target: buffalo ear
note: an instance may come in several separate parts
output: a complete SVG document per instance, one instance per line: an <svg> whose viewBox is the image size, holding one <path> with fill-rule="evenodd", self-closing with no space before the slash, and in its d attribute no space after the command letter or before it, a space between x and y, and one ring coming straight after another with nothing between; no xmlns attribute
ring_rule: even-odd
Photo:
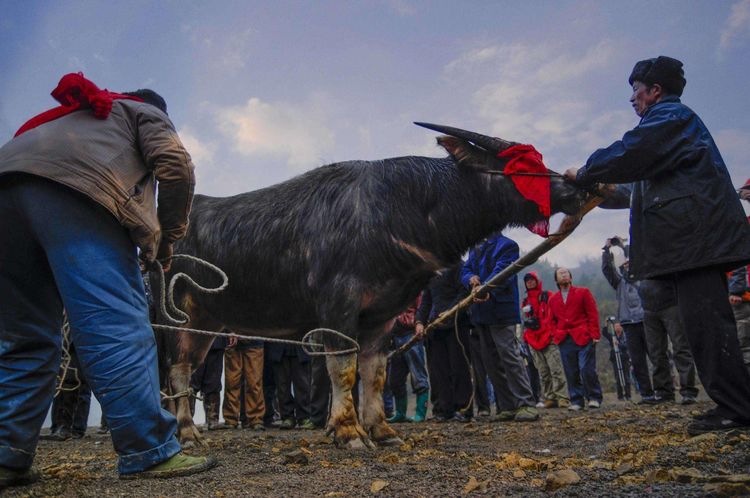
<svg viewBox="0 0 750 498"><path fill-rule="evenodd" d="M490 154L485 150L475 146L469 142L465 140L450 136L441 136L437 138L437 143L445 149L456 162L461 167L469 168L479 170L484 170L491 169L493 162Z"/></svg>

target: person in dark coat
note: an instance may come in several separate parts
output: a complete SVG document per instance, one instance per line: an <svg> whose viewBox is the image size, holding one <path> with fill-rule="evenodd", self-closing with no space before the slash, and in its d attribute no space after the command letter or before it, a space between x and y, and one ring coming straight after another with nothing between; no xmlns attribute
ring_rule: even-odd
<svg viewBox="0 0 750 498"><path fill-rule="evenodd" d="M471 322L475 330L479 331L485 365L493 385L499 408L497 420L536 421L539 417L528 374L521 357L519 343L515 333L516 325L520 323L520 309L517 277L513 277L496 285L485 296L475 295L474 303L470 309ZM519 257L519 249L516 242L498 233L492 235L470 251L468 258L462 267L461 282L468 289L478 288L507 267Z"/></svg>
<svg viewBox="0 0 750 498"><path fill-rule="evenodd" d="M743 358L744 364L750 373L750 264L736 269L731 273L729 281L729 290L730 294L729 299L737 324L738 337ZM748 179L738 192L741 199L750 203L750 179ZM748 220L750 223L750 216Z"/></svg>
<svg viewBox="0 0 750 498"><path fill-rule="evenodd" d="M470 325L466 313L460 312L457 320L450 320L445 324L436 328L426 338L427 363L430 383L432 389L433 415L437 420L447 420L451 419L461 422L469 422L473 416L472 389L470 366L468 362L469 350L469 333ZM422 294L422 299L416 315L415 333L422 336L426 324L434 320L442 313L451 308L463 298L466 292L459 280L461 263L447 269L432 280L429 286Z"/></svg>
<svg viewBox="0 0 750 498"><path fill-rule="evenodd" d="M203 362L191 375L190 387L195 394L201 391L206 420L206 426L208 430L227 428L219 423L220 394L222 387L222 376L225 350L227 346L227 339L223 337L216 337L213 342ZM194 413L195 403L195 398L191 396L190 401L191 412Z"/></svg>
<svg viewBox="0 0 750 498"><path fill-rule="evenodd" d="M687 427L690 434L750 426L750 375L744 367L740 353L735 320L727 296L726 272L750 262L750 229L721 155L708 130L699 117L679 100L686 82L681 61L668 57L660 57L637 62L629 78L633 93L630 100L641 121L619 141L592 154L584 167L567 169L565 176L583 186L598 182L622 184L634 182L630 205L631 275L633 279L662 278L674 281L679 310L701 381L707 393L716 402L717 407L699 416ZM606 207L626 207L622 205L610 205Z"/></svg>
<svg viewBox="0 0 750 498"><path fill-rule="evenodd" d="M266 347L269 351L269 357L273 365L276 383L276 392L281 420L280 428L285 430L292 429L298 426L303 429L315 429L314 425L310 419L310 356L305 353L301 346L284 344L267 343Z"/></svg>

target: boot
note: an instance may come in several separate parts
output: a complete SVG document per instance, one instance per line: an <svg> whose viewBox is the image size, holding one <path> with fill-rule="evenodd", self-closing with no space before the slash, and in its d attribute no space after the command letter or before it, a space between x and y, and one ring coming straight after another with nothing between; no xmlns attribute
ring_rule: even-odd
<svg viewBox="0 0 750 498"><path fill-rule="evenodd" d="M414 417L410 417L410 421L415 422L421 422L425 421L427 412L427 405L430 392L426 391L417 395L415 413Z"/></svg>
<svg viewBox="0 0 750 498"><path fill-rule="evenodd" d="M395 397L395 415L387 419L387 423L393 423L409 421L410 420L406 417L406 413L408 405L408 399L405 395L404 397Z"/></svg>
<svg viewBox="0 0 750 498"><path fill-rule="evenodd" d="M216 430L221 428L219 422L219 411L220 397L219 393L212 393L208 394L204 394L204 408L206 415L207 430Z"/></svg>

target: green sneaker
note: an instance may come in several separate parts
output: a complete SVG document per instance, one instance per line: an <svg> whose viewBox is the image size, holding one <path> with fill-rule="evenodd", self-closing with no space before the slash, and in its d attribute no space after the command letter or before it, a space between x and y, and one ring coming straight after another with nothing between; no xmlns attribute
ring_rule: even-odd
<svg viewBox="0 0 750 498"><path fill-rule="evenodd" d="M31 484L40 480L41 474L36 469L16 470L0 466L0 490L14 486L21 486Z"/></svg>
<svg viewBox="0 0 750 498"><path fill-rule="evenodd" d="M497 413L493 420L497 422L507 421L514 420L514 419L516 415L516 411L514 410L504 410Z"/></svg>
<svg viewBox="0 0 750 498"><path fill-rule="evenodd" d="M311 419L306 419L302 421L298 427L299 428L305 430L314 430L317 428L316 426Z"/></svg>
<svg viewBox="0 0 750 498"><path fill-rule="evenodd" d="M529 406L525 406L518 409L515 414L514 420L518 422L528 422L535 421L539 419L539 414L538 410L534 407Z"/></svg>
<svg viewBox="0 0 750 498"><path fill-rule="evenodd" d="M282 420L279 426L279 429L285 430L289 430L294 429L296 425L296 421L292 418L288 418L290 419L286 419Z"/></svg>
<svg viewBox="0 0 750 498"><path fill-rule="evenodd" d="M213 457L197 457L185 455L181 452L168 459L144 471L131 474L121 474L120 479L159 478L168 478L186 476L202 472L210 469L218 465L218 461Z"/></svg>

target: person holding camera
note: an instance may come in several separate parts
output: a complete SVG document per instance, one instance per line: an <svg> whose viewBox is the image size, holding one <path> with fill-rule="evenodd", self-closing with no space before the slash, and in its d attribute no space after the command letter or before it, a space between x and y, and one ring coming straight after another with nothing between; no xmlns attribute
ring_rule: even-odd
<svg viewBox="0 0 750 498"><path fill-rule="evenodd" d="M543 289L542 282L535 272L529 272L524 277L524 285L526 289L526 296L522 304L524 330L523 335L524 340L529 346L534 364L538 370L541 382L544 408L566 407L570 405L568 391L558 346L552 342L552 335L549 322L549 300L552 293Z"/></svg>
<svg viewBox="0 0 750 498"><path fill-rule="evenodd" d="M623 240L618 235L606 240L602 255L602 271L605 277L615 291L618 305L617 319L614 325L615 333L619 336L624 335L630 355L631 362L637 382L642 404L656 404L662 401L655 395L649 370L648 361L650 359L643 322L644 313L640 295L640 282L629 278L626 270L629 265Z"/></svg>

